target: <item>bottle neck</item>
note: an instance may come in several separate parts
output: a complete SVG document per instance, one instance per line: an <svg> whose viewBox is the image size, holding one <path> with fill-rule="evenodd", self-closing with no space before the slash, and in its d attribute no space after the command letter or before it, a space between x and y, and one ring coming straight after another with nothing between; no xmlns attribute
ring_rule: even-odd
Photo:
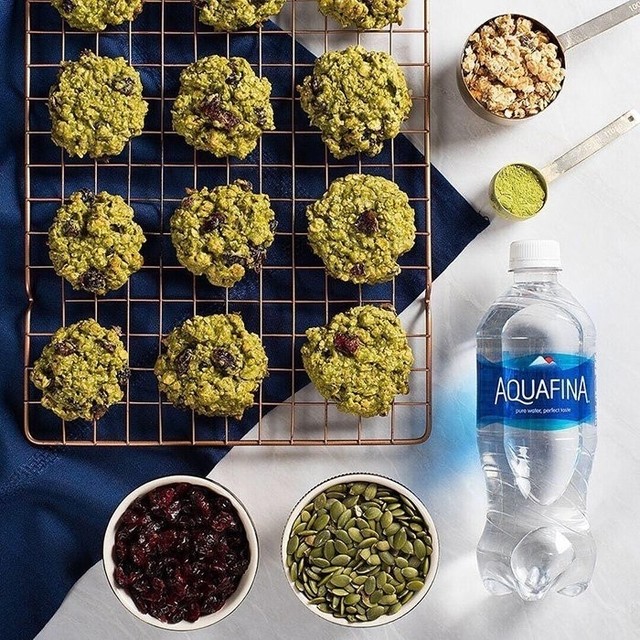
<svg viewBox="0 0 640 640"><path fill-rule="evenodd" d="M514 284L541 283L558 283L558 275L560 270L555 268L531 268L527 269L519 269L513 271L514 280Z"/></svg>

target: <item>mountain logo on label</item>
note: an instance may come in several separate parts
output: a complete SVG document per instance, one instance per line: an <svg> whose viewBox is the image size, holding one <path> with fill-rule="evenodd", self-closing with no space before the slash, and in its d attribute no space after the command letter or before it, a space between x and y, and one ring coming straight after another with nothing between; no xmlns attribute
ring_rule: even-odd
<svg viewBox="0 0 640 640"><path fill-rule="evenodd" d="M529 365L532 367L539 366L543 366L556 365L555 360L550 356L544 356L540 355Z"/></svg>

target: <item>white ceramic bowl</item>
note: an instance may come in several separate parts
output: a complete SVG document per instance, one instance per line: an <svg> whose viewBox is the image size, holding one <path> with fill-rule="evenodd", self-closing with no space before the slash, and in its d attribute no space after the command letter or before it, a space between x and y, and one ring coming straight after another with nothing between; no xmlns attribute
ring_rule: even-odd
<svg viewBox="0 0 640 640"><path fill-rule="evenodd" d="M343 626L354 628L361 628L381 626L397 620L413 610L423 599L431 587L436 576L439 562L439 541L436 528L432 518L424 505L417 496L403 485L382 475L366 473L353 473L333 477L316 486L303 496L293 509L284 529L281 547L281 556L286 579L297 598L306 608L325 620ZM287 544L293 524L304 507L308 504L318 495L334 484L361 482L374 483L395 491L409 500L414 504L427 526L432 539L432 552L424 587L405 605L394 615L384 615L374 621L365 621L351 622L320 611L315 605L309 605L308 600L304 594L298 591L290 579L287 567L287 555L286 550Z"/></svg>
<svg viewBox="0 0 640 640"><path fill-rule="evenodd" d="M115 595L127 610L146 623L166 630L183 631L200 629L211 625L223 619L233 612L242 602L252 587L258 567L259 547L255 526L243 504L226 488L210 479L184 475L175 475L159 478L142 485L130 493L119 505L114 512L107 526L103 543L103 565L107 579ZM228 499L235 508L245 528L250 552L250 563L236 590L219 611L201 617L193 622L183 621L174 624L164 623L150 615L141 613L125 589L115 583L114 574L115 564L112 553L115 542L116 527L121 516L135 499L158 487L176 483L186 483L204 487Z"/></svg>

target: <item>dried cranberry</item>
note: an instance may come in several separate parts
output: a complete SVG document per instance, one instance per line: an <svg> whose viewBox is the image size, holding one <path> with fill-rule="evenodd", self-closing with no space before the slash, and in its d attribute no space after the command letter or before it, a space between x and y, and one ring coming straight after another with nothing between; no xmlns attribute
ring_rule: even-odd
<svg viewBox="0 0 640 640"><path fill-rule="evenodd" d="M357 218L355 222L355 226L358 231L368 236L374 235L379 230L379 223L375 211L370 209L361 213Z"/></svg>
<svg viewBox="0 0 640 640"><path fill-rule="evenodd" d="M106 290L106 277L102 272L94 267L90 267L82 276L80 280L80 284L83 289L89 292L96 293Z"/></svg>
<svg viewBox="0 0 640 640"><path fill-rule="evenodd" d="M203 115L224 130L229 131L239 124L242 119L222 107L219 94L213 94L203 100L200 106L200 110Z"/></svg>
<svg viewBox="0 0 640 640"><path fill-rule="evenodd" d="M62 4L62 8L65 13L70 13L74 10L75 6L75 2L72 0L63 0Z"/></svg>
<svg viewBox="0 0 640 640"><path fill-rule="evenodd" d="M350 271L351 275L355 277L363 277L365 274L365 267L363 263L355 263L352 267Z"/></svg>
<svg viewBox="0 0 640 640"><path fill-rule="evenodd" d="M242 72L238 69L236 65L231 62L229 64L230 69L231 69L229 74L225 80L226 84L230 85L231 87L235 87L239 85L242 80L243 76Z"/></svg>
<svg viewBox="0 0 640 640"><path fill-rule="evenodd" d="M361 343L357 336L345 333L336 333L333 343L336 350L340 353L346 356L353 356L357 351Z"/></svg>
<svg viewBox="0 0 640 640"><path fill-rule="evenodd" d="M220 227L224 222L226 218L224 214L219 212L213 212L201 225L199 230L203 233L208 233L212 232Z"/></svg>
<svg viewBox="0 0 640 640"><path fill-rule="evenodd" d="M245 531L237 512L228 500L207 489L182 483L160 487L139 498L130 505L121 518L116 529L116 542L113 553L115 563L114 578L119 586L127 590L138 609L168 623L176 623L182 620L194 621L199 617L219 610L234 592L249 564L250 554Z"/></svg>
<svg viewBox="0 0 640 640"><path fill-rule="evenodd" d="M98 343L103 349L109 353L113 354L116 350L116 345L114 342L107 339L101 339L97 341L99 342Z"/></svg>
<svg viewBox="0 0 640 640"><path fill-rule="evenodd" d="M223 373L228 374L232 372L236 369L236 361L232 354L227 349L220 347L218 347L213 350L211 357L211 361L214 367L215 367Z"/></svg>
<svg viewBox="0 0 640 640"><path fill-rule="evenodd" d="M313 94L317 94L319 93L321 89L321 85L319 77L314 74L311 79L310 87Z"/></svg>
<svg viewBox="0 0 640 640"><path fill-rule="evenodd" d="M246 259L242 256L237 255L230 252L225 252L222 257L224 262L226 266L231 266L235 264L239 264L245 266L246 266Z"/></svg>
<svg viewBox="0 0 640 640"><path fill-rule="evenodd" d="M178 355L175 359L174 364L176 371L179 375L185 375L189 369L189 365L194 356L194 352L192 348L184 348Z"/></svg>
<svg viewBox="0 0 640 640"><path fill-rule="evenodd" d="M55 353L63 356L67 356L77 352L77 348L75 344L72 340L67 340L69 339L54 343L53 345Z"/></svg>

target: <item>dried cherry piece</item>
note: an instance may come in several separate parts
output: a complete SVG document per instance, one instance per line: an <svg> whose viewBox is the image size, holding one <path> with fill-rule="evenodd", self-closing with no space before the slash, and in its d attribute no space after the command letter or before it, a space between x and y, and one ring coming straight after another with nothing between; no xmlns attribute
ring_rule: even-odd
<svg viewBox="0 0 640 640"><path fill-rule="evenodd" d="M62 4L62 8L65 13L71 13L74 9L75 8L75 4L73 0L63 0Z"/></svg>
<svg viewBox="0 0 640 640"><path fill-rule="evenodd" d="M243 78L242 72L238 69L236 65L232 63L229 64L231 70L229 74L225 80L226 83L232 87L235 87L239 85Z"/></svg>
<svg viewBox="0 0 640 640"><path fill-rule="evenodd" d="M200 110L203 115L214 123L218 123L223 130L229 131L239 124L241 119L221 106L221 100L219 94L213 94L203 100L200 106Z"/></svg>
<svg viewBox="0 0 640 640"><path fill-rule="evenodd" d="M361 344L357 336L354 336L350 334L338 332L334 338L334 348L340 353L346 356L354 356Z"/></svg>
<svg viewBox="0 0 640 640"><path fill-rule="evenodd" d="M368 236L374 235L379 230L379 223L375 211L370 209L361 213L357 218L355 222L355 226L358 231Z"/></svg>
<svg viewBox="0 0 640 640"><path fill-rule="evenodd" d="M214 212L200 225L200 231L203 233L208 233L212 232L220 227L225 221L226 217L223 213L218 212Z"/></svg>
<svg viewBox="0 0 640 640"><path fill-rule="evenodd" d="M77 352L77 348L75 343L71 340L67 339L53 344L55 353L63 356L67 356Z"/></svg>
<svg viewBox="0 0 640 640"><path fill-rule="evenodd" d="M232 354L226 349L222 347L218 347L213 350L211 357L211 361L214 367L215 367L225 374L229 374L236 369L236 360Z"/></svg>
<svg viewBox="0 0 640 640"><path fill-rule="evenodd" d="M89 292L96 293L105 289L106 289L106 276L101 271L94 267L90 267L81 277L80 284L83 289Z"/></svg>
<svg viewBox="0 0 640 640"><path fill-rule="evenodd" d="M266 110L262 107L257 107L254 111L256 118L256 124L262 129L266 129L268 122L267 114Z"/></svg>
<svg viewBox="0 0 640 640"><path fill-rule="evenodd" d="M96 403L92 409L92 415L94 420L98 420L104 416L108 410L107 406Z"/></svg>
<svg viewBox="0 0 640 640"><path fill-rule="evenodd" d="M263 247L259 247L249 246L250 257L246 262L246 266L253 269L255 272L259 272L263 264L266 257L266 251Z"/></svg>

